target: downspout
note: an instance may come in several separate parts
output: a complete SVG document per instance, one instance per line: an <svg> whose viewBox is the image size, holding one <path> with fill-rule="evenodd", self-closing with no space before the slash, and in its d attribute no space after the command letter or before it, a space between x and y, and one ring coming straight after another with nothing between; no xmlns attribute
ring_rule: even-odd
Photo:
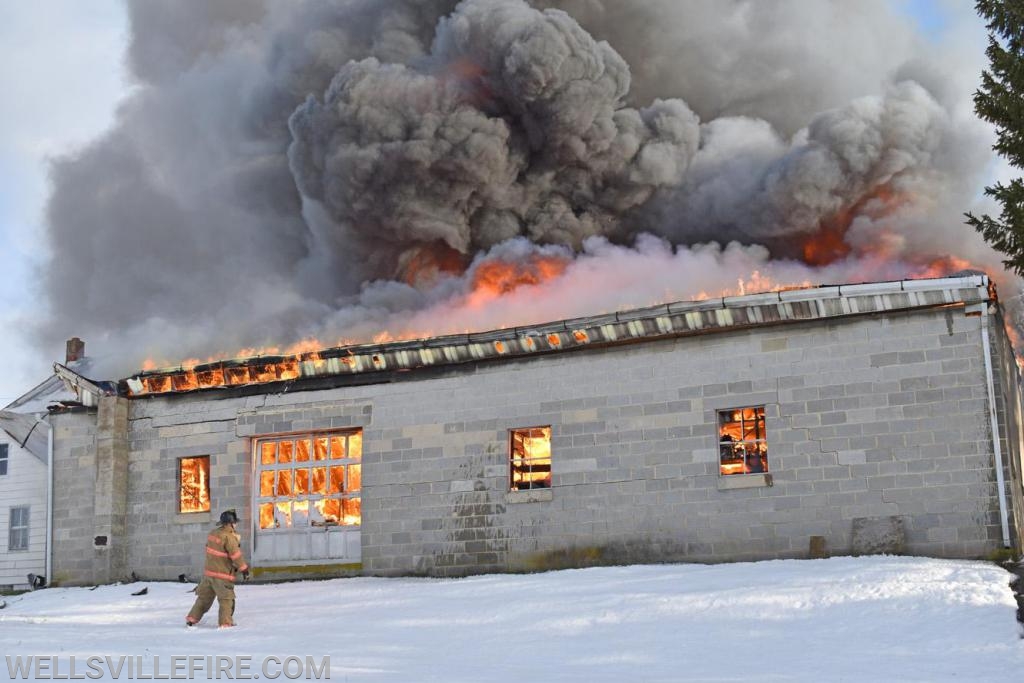
<svg viewBox="0 0 1024 683"><path fill-rule="evenodd" d="M1011 547L1003 467L1003 462L995 396L994 376L991 358L991 349L989 333L989 322L990 318L988 304L983 304L982 315L982 336L984 361L986 376L990 418L996 469L996 474L1003 547L1007 548Z"/></svg>
<svg viewBox="0 0 1024 683"><path fill-rule="evenodd" d="M45 581L47 586L52 585L53 579L52 567L53 563L53 505L54 471L53 425L47 421L48 432L47 437L47 517L45 549Z"/></svg>

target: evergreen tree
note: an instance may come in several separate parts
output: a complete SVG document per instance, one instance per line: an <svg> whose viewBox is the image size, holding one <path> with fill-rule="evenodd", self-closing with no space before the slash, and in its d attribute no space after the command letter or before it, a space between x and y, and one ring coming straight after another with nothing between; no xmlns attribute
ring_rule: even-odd
<svg viewBox="0 0 1024 683"><path fill-rule="evenodd" d="M983 72L981 85L974 95L975 110L979 117L995 125L997 130L997 141L993 148L1016 169L1024 169L1024 0L976 0L977 13L988 22L989 44L986 52L990 63L989 69ZM1019 177L1006 184L998 183L985 189L985 193L995 199L1003 208L998 219L985 215L978 217L967 213L967 223L979 231L990 245L1007 256L1003 262L1005 266L1020 275L1024 275L1024 181Z"/></svg>

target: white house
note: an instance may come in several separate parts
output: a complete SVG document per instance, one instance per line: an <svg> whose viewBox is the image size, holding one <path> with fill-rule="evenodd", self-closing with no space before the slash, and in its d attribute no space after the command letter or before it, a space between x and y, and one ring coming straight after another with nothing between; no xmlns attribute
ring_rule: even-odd
<svg viewBox="0 0 1024 683"><path fill-rule="evenodd" d="M6 532L0 542L0 590L15 590L30 587L29 574L45 576L46 564L47 489L48 469L45 431L49 430L45 422L39 422L34 415L24 415L7 411L0 411L0 485L0 527ZM23 448L21 444L26 431L43 433L41 453L31 446L34 440L31 435Z"/></svg>

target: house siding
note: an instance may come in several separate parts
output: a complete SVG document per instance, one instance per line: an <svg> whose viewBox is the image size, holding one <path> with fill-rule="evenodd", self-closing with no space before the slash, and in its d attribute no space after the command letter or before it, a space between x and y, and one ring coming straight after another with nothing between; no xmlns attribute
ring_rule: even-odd
<svg viewBox="0 0 1024 683"><path fill-rule="evenodd" d="M456 368L444 375L382 384L232 398L202 392L129 401L124 428L129 462L125 500L124 567L96 567L89 504L96 496L87 483L91 461L87 444L58 447L58 481L78 487L57 498L58 564L69 582L115 580L117 570L156 580L199 574L203 541L212 515L177 515L176 459L185 456L210 455L212 509L237 508L244 529L252 530L252 439L261 435L354 427L363 428L361 574L456 576L489 571L522 571L593 563L671 561L712 562L807 557L811 536L824 536L828 553L850 553L853 519L897 517L903 522L908 553L942 557L980 557L1001 546L980 319L959 308L936 308L755 328ZM716 410L749 405L765 405L772 486L719 490ZM545 425L552 426L552 489L517 503L508 496L508 429ZM996 368L1005 390L1017 381L1002 355ZM1019 474L1007 469L1010 500L1020 501ZM1013 509L1011 524L1019 530L1019 508Z"/></svg>
<svg viewBox="0 0 1024 683"><path fill-rule="evenodd" d="M0 478L0 586L11 586L16 589L28 588L27 574L44 575L46 562L46 485L47 467L43 462L22 448L4 432L0 430L0 443L8 444L8 473ZM29 538L28 549L23 551L11 551L8 546L9 538L10 508L29 506Z"/></svg>

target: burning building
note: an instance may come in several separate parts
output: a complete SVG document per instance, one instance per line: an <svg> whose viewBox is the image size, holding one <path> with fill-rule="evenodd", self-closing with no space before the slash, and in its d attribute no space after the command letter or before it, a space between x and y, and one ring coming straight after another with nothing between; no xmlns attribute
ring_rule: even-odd
<svg viewBox="0 0 1024 683"><path fill-rule="evenodd" d="M834 554L884 551L969 559L1019 545L1024 525L1019 377L993 286L984 274L821 287L707 299L487 332L342 347L139 372L111 386L78 378L77 391L91 396L76 410L54 412L54 579L66 583L104 582L131 574L160 580L199 572L203 538L221 508L236 508L256 578L329 575L461 575L585 564L678 561L705 562L808 557L811 547Z"/></svg>

